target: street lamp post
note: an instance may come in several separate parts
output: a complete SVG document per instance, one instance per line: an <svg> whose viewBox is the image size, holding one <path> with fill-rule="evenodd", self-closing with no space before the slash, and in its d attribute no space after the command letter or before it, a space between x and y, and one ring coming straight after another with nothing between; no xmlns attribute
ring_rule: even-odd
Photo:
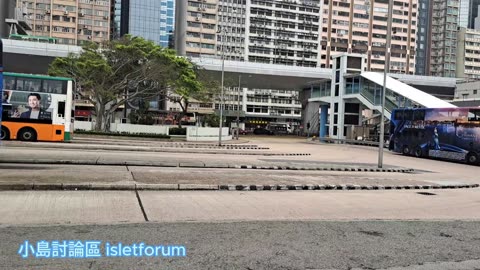
<svg viewBox="0 0 480 270"><path fill-rule="evenodd" d="M239 140L239 127L240 109L240 101L241 83L241 75L239 75L238 93L237 104L237 115L236 124L237 128L236 139Z"/></svg>
<svg viewBox="0 0 480 270"><path fill-rule="evenodd" d="M389 0L388 8L387 31L386 49L385 54L385 58L384 77L382 95L381 113L380 126L379 151L378 162L378 168L383 168L383 159L384 137L384 123L385 107L386 89L387 73L389 72L390 66L391 42L392 19L393 7L393 0Z"/></svg>
<svg viewBox="0 0 480 270"><path fill-rule="evenodd" d="M225 41L224 36L225 32L223 28L221 30L221 39L222 43L221 47L222 53L222 63L221 82L221 97L219 106L220 112L219 132L219 141L218 145L221 146L222 144L222 138L223 118L223 113L224 93L224 70L225 60L224 39Z"/></svg>

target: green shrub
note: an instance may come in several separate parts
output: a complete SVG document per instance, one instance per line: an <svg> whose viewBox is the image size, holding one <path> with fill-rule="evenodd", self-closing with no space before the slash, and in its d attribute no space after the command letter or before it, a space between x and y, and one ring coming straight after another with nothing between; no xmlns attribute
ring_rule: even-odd
<svg viewBox="0 0 480 270"><path fill-rule="evenodd" d="M186 135L186 128L170 127L169 130L169 134L172 135Z"/></svg>

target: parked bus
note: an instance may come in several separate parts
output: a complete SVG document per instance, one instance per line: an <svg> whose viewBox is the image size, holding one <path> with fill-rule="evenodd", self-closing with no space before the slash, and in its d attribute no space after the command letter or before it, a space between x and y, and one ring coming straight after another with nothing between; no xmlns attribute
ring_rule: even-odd
<svg viewBox="0 0 480 270"><path fill-rule="evenodd" d="M2 140L43 141L70 141L73 122L72 124L73 106L72 80L67 78L15 73L3 72L3 80L2 107L3 107L0 138Z"/></svg>
<svg viewBox="0 0 480 270"><path fill-rule="evenodd" d="M2 97L2 101L4 96L3 93L3 44L1 38L0 39L0 96ZM2 120L3 108L2 103L4 102L1 102L0 103L0 126L1 128ZM0 132L1 133L1 129ZM0 135L1 138L1 134Z"/></svg>
<svg viewBox="0 0 480 270"><path fill-rule="evenodd" d="M449 160L464 161L470 164L480 164L480 108L444 108L422 109L396 109L392 113L390 133L391 135L389 149L407 155L412 155L418 157L429 157Z"/></svg>

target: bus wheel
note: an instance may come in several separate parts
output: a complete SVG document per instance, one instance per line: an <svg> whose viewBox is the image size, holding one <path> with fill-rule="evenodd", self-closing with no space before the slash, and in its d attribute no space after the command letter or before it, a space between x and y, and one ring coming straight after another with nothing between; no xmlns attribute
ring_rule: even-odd
<svg viewBox="0 0 480 270"><path fill-rule="evenodd" d="M466 157L466 160L468 164L479 164L479 159L477 154L473 152L469 153L468 153Z"/></svg>
<svg viewBox="0 0 480 270"><path fill-rule="evenodd" d="M37 135L34 129L30 128L22 128L18 133L17 139L24 141L36 141L37 137Z"/></svg>
<svg viewBox="0 0 480 270"><path fill-rule="evenodd" d="M410 153L410 148L408 146L404 146L402 150L402 153L405 155L409 155Z"/></svg>
<svg viewBox="0 0 480 270"><path fill-rule="evenodd" d="M420 147L416 147L414 152L415 156L419 158L423 157L423 152L421 148Z"/></svg>
<svg viewBox="0 0 480 270"><path fill-rule="evenodd" d="M7 128L3 126L1 126L0 136L0 140L6 140L10 139L10 133L8 129L9 128Z"/></svg>

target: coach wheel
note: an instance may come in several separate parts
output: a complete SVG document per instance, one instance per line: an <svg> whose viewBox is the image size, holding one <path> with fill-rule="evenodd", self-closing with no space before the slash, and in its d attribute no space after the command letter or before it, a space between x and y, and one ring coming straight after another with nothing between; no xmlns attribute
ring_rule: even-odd
<svg viewBox="0 0 480 270"><path fill-rule="evenodd" d="M473 153L469 153L466 157L466 160L468 164L477 164L479 163L479 159L477 154L472 152Z"/></svg>
<svg viewBox="0 0 480 270"><path fill-rule="evenodd" d="M2 126L1 127L0 136L0 140L8 140L10 138L10 134L8 129L6 127Z"/></svg>
<svg viewBox="0 0 480 270"><path fill-rule="evenodd" d="M404 146L402 150L402 153L405 155L409 155L410 153L410 148L408 146Z"/></svg>
<svg viewBox="0 0 480 270"><path fill-rule="evenodd" d="M423 151L420 147L416 147L414 152L415 156L419 158L423 156Z"/></svg>
<svg viewBox="0 0 480 270"><path fill-rule="evenodd" d="M25 141L36 141L37 137L37 135L34 129L30 128L23 128L18 132L18 136L16 137L20 140Z"/></svg>

